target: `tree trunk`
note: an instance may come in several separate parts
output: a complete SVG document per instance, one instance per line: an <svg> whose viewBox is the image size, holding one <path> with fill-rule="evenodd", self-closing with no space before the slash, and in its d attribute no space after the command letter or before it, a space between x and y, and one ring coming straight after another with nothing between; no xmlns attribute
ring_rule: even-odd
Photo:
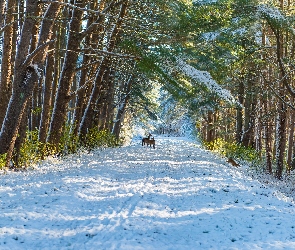
<svg viewBox="0 0 295 250"><path fill-rule="evenodd" d="M80 136L83 138L87 133L88 128L89 124L92 124L92 120L94 116L95 111L95 107L97 103L97 100L101 91L103 90L104 79L105 75L108 71L108 67L110 62L108 57L104 56L102 60L98 71L96 75L95 85L94 85L91 96L89 100L82 119L79 131ZM114 48L120 32L120 29L123 23L123 19L126 14L128 1L123 1L121 4L121 8L119 13L115 24L110 35L110 36L107 47L107 51L109 52L113 51Z"/></svg>
<svg viewBox="0 0 295 250"><path fill-rule="evenodd" d="M244 129L241 140L242 144L246 147L250 146L251 144L251 139L253 131L254 126L253 113L252 115L253 110L252 101L253 96L252 91L253 86L252 79L249 79L248 81L247 92L245 100L245 105L244 103L245 108L244 123Z"/></svg>
<svg viewBox="0 0 295 250"><path fill-rule="evenodd" d="M110 82L110 86L109 93L107 98L107 102L106 113L107 115L105 119L105 125L104 129L105 129L111 132L112 131L114 116L115 106L114 102L116 101L114 100L115 94L115 81L112 76L112 81Z"/></svg>
<svg viewBox="0 0 295 250"><path fill-rule="evenodd" d="M207 136L206 141L209 142L209 143L214 141L214 115L212 111L208 111L207 118Z"/></svg>
<svg viewBox="0 0 295 250"><path fill-rule="evenodd" d="M255 118L257 110L256 111L257 103L257 87L258 83L257 82L256 71L255 67L252 62L249 65L248 73L245 77L245 83L246 81L245 87L246 87L244 91L245 93L244 108L244 120L243 131L241 139L241 144L246 147L255 147L254 131L255 125Z"/></svg>
<svg viewBox="0 0 295 250"><path fill-rule="evenodd" d="M104 64L107 62L105 59L103 59L96 75L95 80L95 84L93 87L92 92L90 97L86 108L84 112L82 120L80 125L79 134L83 140L84 137L87 133L89 128L92 128L94 122L93 120L95 116L97 116L95 109L97 101L98 98L101 91L102 86L101 82L106 68Z"/></svg>
<svg viewBox="0 0 295 250"><path fill-rule="evenodd" d="M277 132L276 139L276 166L277 168L276 173L276 177L277 179L281 179L284 165L284 161L286 142L286 131L285 133L286 125L286 118L287 120L286 114L287 112L285 102L284 104L281 100L279 103L278 110L277 125L276 134Z"/></svg>
<svg viewBox="0 0 295 250"><path fill-rule="evenodd" d="M18 13L17 18L19 21L20 22L15 22L16 26L15 25L16 29L16 31L18 27L21 31L24 23L25 17L25 3L24 5L25 0L18 0L18 3L17 8L18 6L17 15Z"/></svg>
<svg viewBox="0 0 295 250"><path fill-rule="evenodd" d="M262 133L262 128L261 122L262 124L261 114L262 106L261 102L261 98L260 98L257 103L257 108L258 112L256 112L255 121L255 133L254 137L255 143L255 149L259 154L260 158L261 157L262 147L262 139L261 141Z"/></svg>
<svg viewBox="0 0 295 250"><path fill-rule="evenodd" d="M242 105L244 105L244 84L242 80L242 78L239 83L238 92L238 98L240 105L241 103L241 107L239 106L237 107L236 122L236 142L239 143L241 142L243 131L243 110Z"/></svg>
<svg viewBox="0 0 295 250"><path fill-rule="evenodd" d="M53 112L52 114L49 132L48 141L52 144L58 149L58 145L60 141L66 121L67 117L68 106L70 98L71 85L72 85L78 58L78 53L76 52L79 48L81 41L83 37L79 34L81 27L83 11L75 8L70 22L69 30L69 34L67 48L61 74L59 79L59 84L55 100ZM78 1L77 6L83 8L85 5L85 1L84 0Z"/></svg>
<svg viewBox="0 0 295 250"><path fill-rule="evenodd" d="M7 1L3 0L1 1L0 2L0 30L3 26L4 24L5 14L3 14L7 11L5 11L6 7L5 9L6 2Z"/></svg>
<svg viewBox="0 0 295 250"><path fill-rule="evenodd" d="M18 130L25 107L34 87L34 83L38 80L38 73L34 67L26 64L26 60L30 43L32 32L34 26L36 21L34 17L35 12L37 8L38 2L37 0L27 0L27 16L25 19L17 52L14 69L14 73L13 92L9 103L4 121L2 125L0 136L0 154L7 153L7 162L9 162L11 158L14 145L17 135Z"/></svg>
<svg viewBox="0 0 295 250"><path fill-rule="evenodd" d="M80 124L89 99L89 97L91 93L92 88L92 84L89 83L87 84L87 78L89 81L93 73L93 67L90 71L88 67L86 68L81 69L81 75L79 81L79 88L83 87L86 84L88 85L78 92L76 99L76 106L74 116L74 123L75 121L74 127L73 136L78 136ZM98 39L98 35L103 28L102 24L95 33L90 35L92 36L88 36L85 38L85 42L86 46L95 43L96 43L98 47L99 44L96 42L100 39ZM89 55L85 54L83 56L83 61L82 65L86 65L91 62L91 58ZM92 18L88 19L87 27L88 29L93 22L94 20L94 17L90 17ZM99 5L99 10L102 11L105 5L105 1L101 1ZM90 6L94 9L96 8L97 2L91 2L92 6ZM101 23L104 19L104 17L101 21Z"/></svg>
<svg viewBox="0 0 295 250"><path fill-rule="evenodd" d="M50 114L52 106L52 98L53 92L52 94L53 89L54 73L54 67L55 65L53 53L51 52L52 53L48 53L46 70L45 75L45 76L43 99L41 118L40 124L39 127L39 140L41 143L45 143L46 141L47 134L49 127L50 118ZM54 48L54 44L50 44L52 45L49 47L49 51L50 50Z"/></svg>
<svg viewBox="0 0 295 250"><path fill-rule="evenodd" d="M26 137L26 134L27 130L26 130L28 123L28 117L29 109L27 106L22 117L22 121L21 121L19 130L17 138L15 143L15 147L14 152L15 150L13 157L13 166L16 167L21 167L20 164L20 153L21 147Z"/></svg>
<svg viewBox="0 0 295 250"><path fill-rule="evenodd" d="M292 167L293 148L294 146L294 131L295 115L294 110L290 109L289 108L290 116L288 116L290 121L289 130L288 147L287 164L288 165L287 172L289 173Z"/></svg>
<svg viewBox="0 0 295 250"><path fill-rule="evenodd" d="M112 133L117 137L115 138L119 139L119 137L122 125L124 114L130 98L130 93L132 85L133 76L130 76L126 83L125 82L124 93L121 95L123 96L119 104L117 113Z"/></svg>
<svg viewBox="0 0 295 250"><path fill-rule="evenodd" d="M108 101L113 102L113 100L111 101L109 100L111 97L113 93L112 91L112 87L114 84L114 80L111 76L111 72L112 72L111 68L108 67L108 68L104 75L102 91L100 93L100 97L98 101L98 106L97 108L99 112L98 119L98 126L99 130L103 130L107 128L106 124L108 115Z"/></svg>
<svg viewBox="0 0 295 250"><path fill-rule="evenodd" d="M263 122L264 126L262 127L264 127L263 132L264 130L264 140L266 159L266 171L270 174L272 174L272 151L271 140L272 142L271 135L272 135L270 126L269 109L269 102L267 97L266 96L263 100L264 115L265 117Z"/></svg>
<svg viewBox="0 0 295 250"><path fill-rule="evenodd" d="M276 131L277 135L276 142L276 163L277 167L276 174L276 178L281 179L284 165L284 160L286 144L286 130L285 132L287 121L287 109L286 105L283 100L278 100L278 112L277 127ZM277 45L276 48L277 62L279 66L280 73L279 75L282 80L279 84L279 96L283 99L289 86L289 79L288 74L285 70L283 63L284 50L283 45L284 38L279 29L273 28L276 38ZM281 8L284 5L282 4Z"/></svg>
<svg viewBox="0 0 295 250"><path fill-rule="evenodd" d="M28 101L31 96L35 83L38 79L38 74L35 69L35 68L28 66L26 71L23 75L23 78L20 78L21 76L16 77L14 83L18 82L19 83L17 87L14 87L12 97L11 97L4 122L2 126L0 137L0 154L8 153L12 157L12 152L17 135L19 126ZM24 28L26 25L24 23ZM10 159L7 160L10 161Z"/></svg>
<svg viewBox="0 0 295 250"><path fill-rule="evenodd" d="M35 87L33 93L31 100L29 109L30 110L29 115L29 129L32 130L38 128L38 123L40 119L38 110L39 106L39 99L38 101L40 89L41 88ZM32 36L30 48L30 53L34 53L32 52L37 48L38 44L38 39L39 29L40 25L39 22L36 22L34 27L32 31ZM41 16L41 6L38 6L37 10L36 11L35 16ZM42 76L40 76L40 81L42 78ZM42 72L38 73L41 74L42 74Z"/></svg>
<svg viewBox="0 0 295 250"><path fill-rule="evenodd" d="M59 47L57 47L57 42L49 44L49 51L46 62L46 66L44 66L45 70L45 80L43 83L43 96L42 109L40 121L39 126L39 133L38 137L40 142L44 143L46 142L47 134L49 127L50 117L51 113L51 109L53 106L53 102L55 95L56 83L58 68L58 62L57 64L58 59L56 55L60 55ZM60 25L53 26L52 23L57 17L60 11L61 6L57 3L52 3L48 9L45 15L43 26L44 34L46 30L51 30L51 39L55 39L57 38L56 34ZM60 35L64 35L62 31L59 30ZM54 48L58 49L54 52ZM41 39L45 41L45 38Z"/></svg>
<svg viewBox="0 0 295 250"><path fill-rule="evenodd" d="M26 108L27 103L32 94L32 92L40 76L37 68L42 69L46 53L46 45L42 41L47 41L50 37L51 28L47 29L45 25L41 28L38 48L32 53L28 53L32 36L32 31L36 23L36 19L34 15L37 9L39 0L28 0L26 3L26 17L22 26L22 30L14 67L14 72L13 91L1 131L0 138L0 154L7 153L7 165L11 158L15 142L22 117ZM48 27L52 27L53 21L51 21L51 25ZM45 52L42 54L39 52Z"/></svg>
<svg viewBox="0 0 295 250"><path fill-rule="evenodd" d="M13 56L13 50L15 50L15 43L13 43L14 33L14 28L13 24L14 18L14 13L16 12L15 8L16 0L8 0L7 3L6 8L5 23L6 27L4 28L3 37L3 41L1 67L0 95L0 124L2 124L4 119L9 101L12 91L12 84Z"/></svg>

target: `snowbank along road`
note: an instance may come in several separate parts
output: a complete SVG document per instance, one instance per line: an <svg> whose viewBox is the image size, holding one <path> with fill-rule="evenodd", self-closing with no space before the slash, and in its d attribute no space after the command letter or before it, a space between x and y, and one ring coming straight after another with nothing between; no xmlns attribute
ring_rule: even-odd
<svg viewBox="0 0 295 250"><path fill-rule="evenodd" d="M295 249L295 212L293 200L272 189L267 188L257 181L243 175L241 170L229 165L222 159L201 148L196 144L183 138L156 138L156 149L141 147L141 139L126 147L93 151L89 154L72 155L60 160L52 158L45 161L33 170L25 172L11 173L0 176L0 249L112 249L168 249L281 249Z"/></svg>

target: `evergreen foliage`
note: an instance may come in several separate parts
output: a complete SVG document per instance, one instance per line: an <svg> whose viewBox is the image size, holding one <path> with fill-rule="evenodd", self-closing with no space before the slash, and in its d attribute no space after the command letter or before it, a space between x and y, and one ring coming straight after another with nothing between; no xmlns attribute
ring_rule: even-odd
<svg viewBox="0 0 295 250"><path fill-rule="evenodd" d="M0 154L0 169L3 169L5 167L6 163L6 154L2 154L1 156Z"/></svg>
<svg viewBox="0 0 295 250"><path fill-rule="evenodd" d="M26 135L24 142L21 147L19 156L17 156L17 161L12 164L16 164L18 168L27 167L41 160L43 154L47 154L44 152L45 148L43 144L39 142L38 137L38 130L35 130L31 131L27 130Z"/></svg>
<svg viewBox="0 0 295 250"><path fill-rule="evenodd" d="M85 143L84 147L89 150L91 150L97 148L112 147L116 147L120 145L121 144L119 140L113 135L109 132L105 130L98 130L97 128L93 128L89 130L89 133L87 133L85 140L82 140L86 142Z"/></svg>

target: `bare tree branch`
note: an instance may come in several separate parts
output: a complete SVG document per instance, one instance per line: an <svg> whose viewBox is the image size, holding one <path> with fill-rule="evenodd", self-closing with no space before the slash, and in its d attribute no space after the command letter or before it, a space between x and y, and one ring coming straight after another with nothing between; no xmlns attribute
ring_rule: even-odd
<svg viewBox="0 0 295 250"><path fill-rule="evenodd" d="M96 25L98 25L100 20L102 16L106 15L105 13L111 9L113 7L115 7L123 3L124 0L122 1L120 1L116 3L116 1L112 1L105 9L98 14L98 17L96 21L95 20L92 24L91 23L87 29L80 33L82 36L86 36L88 34L92 32Z"/></svg>
<svg viewBox="0 0 295 250"><path fill-rule="evenodd" d="M30 64L32 59L39 53L47 46L55 41L56 40L51 40L43 44L38 47L31 53L27 56L25 60L22 64L22 65L20 66L25 67Z"/></svg>
<svg viewBox="0 0 295 250"><path fill-rule="evenodd" d="M87 81L75 91L70 93L69 98L70 99L74 97L81 91L89 85L89 83L90 83L96 78L94 77L92 78Z"/></svg>
<svg viewBox="0 0 295 250"><path fill-rule="evenodd" d="M51 1L43 0L45 1L41 1L41 3L48 4L55 3L59 3L61 5L70 7L70 8L79 10L93 14L103 16L101 15L106 15L105 13L111 8L116 6L122 3L124 1L118 1L120 2L113 1L102 11L94 10L86 8L82 8L70 3L58 1Z"/></svg>
<svg viewBox="0 0 295 250"><path fill-rule="evenodd" d="M76 71L79 71L84 69L87 68L92 65L96 65L101 63L100 59L99 61L95 61L90 63L88 63L80 67L76 68Z"/></svg>
<svg viewBox="0 0 295 250"><path fill-rule="evenodd" d="M115 57L126 58L137 60L140 60L140 57L132 55L119 53L111 52L106 50L92 49L96 54L85 54L88 55L95 55L99 54L104 55Z"/></svg>
<svg viewBox="0 0 295 250"><path fill-rule="evenodd" d="M276 90L272 87L270 82L267 80L263 74L261 74L261 75L265 82L267 87L275 94L277 98L278 98L284 103L292 109L295 110L295 106L294 106L285 100L283 97L278 94ZM281 79L276 82L276 83L281 81Z"/></svg>

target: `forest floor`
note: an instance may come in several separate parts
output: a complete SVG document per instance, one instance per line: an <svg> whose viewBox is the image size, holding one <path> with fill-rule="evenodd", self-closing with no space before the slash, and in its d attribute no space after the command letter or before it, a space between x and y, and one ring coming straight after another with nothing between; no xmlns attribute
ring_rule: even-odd
<svg viewBox="0 0 295 250"><path fill-rule="evenodd" d="M112 148L71 155L62 159L50 158L26 172L9 172L0 176L0 249L59 249L101 249L141 249L145 250L154 249L160 250L205 249L295 249L295 206L294 199L281 192L279 186L270 185L270 180L253 178L246 167L234 167L228 164L226 160L203 149L197 143L184 138L156 138L156 149L141 147L141 140L136 140L128 146L117 148Z"/></svg>

